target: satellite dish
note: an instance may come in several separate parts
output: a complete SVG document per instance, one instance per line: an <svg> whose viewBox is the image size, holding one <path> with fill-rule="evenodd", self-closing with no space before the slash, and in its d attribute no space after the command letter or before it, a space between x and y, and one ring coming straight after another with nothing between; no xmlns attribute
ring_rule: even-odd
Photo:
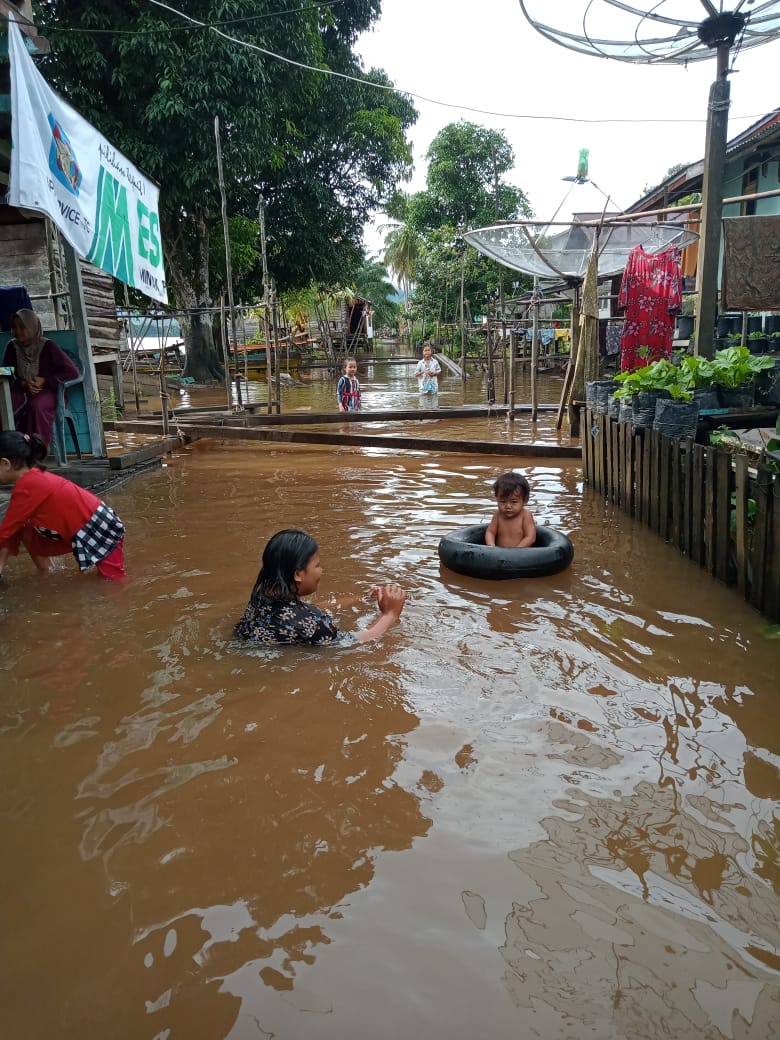
<svg viewBox="0 0 780 1040"><path fill-rule="evenodd" d="M547 0L518 0L524 15L536 30L551 41L584 54L628 62L651 64L670 63L684 64L716 56L716 78L710 89L701 222L702 236L697 275L699 331L695 348L706 354L712 353L717 297L718 263L730 88L728 78L730 52L744 50L780 38L780 0L631 0L575 0L554 4Z"/></svg>
<svg viewBox="0 0 780 1040"><path fill-rule="evenodd" d="M645 63L686 63L709 59L716 48L737 46L744 50L770 41L780 35L780 0L728 0L718 3L707 0L637 0L630 4L621 0L570 0L565 4L554 4L547 0L518 0L524 15L536 30L554 42L581 53L628 62Z"/></svg>

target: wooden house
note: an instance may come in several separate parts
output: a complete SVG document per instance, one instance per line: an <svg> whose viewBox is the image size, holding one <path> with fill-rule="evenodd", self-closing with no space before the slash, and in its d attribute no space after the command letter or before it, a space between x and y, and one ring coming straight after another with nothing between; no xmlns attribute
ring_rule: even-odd
<svg viewBox="0 0 780 1040"><path fill-rule="evenodd" d="M775 108L727 143L723 184L723 217L780 214L780 108ZM705 159L701 158L672 174L628 208L626 212L638 214L694 201L702 192ZM686 288L693 292L698 258L698 243L685 250L683 256L683 273L686 277ZM677 219L690 224L693 229L698 231L698 213L681 213L679 217L667 214L664 219ZM740 198L744 196L758 196L771 192L778 193L762 197Z"/></svg>
<svg viewBox="0 0 780 1040"><path fill-rule="evenodd" d="M100 414L100 387L105 398L113 390L115 402L120 408L123 400L120 358L120 343L123 331L117 319L112 277L76 256L52 222L41 214L0 203L0 284L4 286L24 286L47 334L65 349L76 353L84 378L84 386L69 394L82 450L105 456L105 442ZM0 130L0 184L8 187L11 149L11 103L7 35L0 37ZM0 15L14 14L30 53L34 55L48 52L48 43L38 33L33 23L30 0L0 0Z"/></svg>

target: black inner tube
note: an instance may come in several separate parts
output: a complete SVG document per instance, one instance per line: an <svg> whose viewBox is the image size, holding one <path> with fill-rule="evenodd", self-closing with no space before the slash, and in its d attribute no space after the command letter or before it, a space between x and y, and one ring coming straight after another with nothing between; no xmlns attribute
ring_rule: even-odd
<svg viewBox="0 0 780 1040"><path fill-rule="evenodd" d="M484 540L487 524L480 524L454 531L440 539L438 554L443 565L458 573L473 577L500 580L546 576L557 573L571 564L574 554L572 543L565 535L553 528L536 525L537 540L535 546L521 549L486 546Z"/></svg>

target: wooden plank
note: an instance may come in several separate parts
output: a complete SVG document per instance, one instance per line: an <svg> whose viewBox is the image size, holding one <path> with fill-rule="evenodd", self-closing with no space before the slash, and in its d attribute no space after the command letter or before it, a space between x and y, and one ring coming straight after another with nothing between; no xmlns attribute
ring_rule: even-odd
<svg viewBox="0 0 780 1040"><path fill-rule="evenodd" d="M639 459L636 449L636 442L630 423L622 423L625 446L625 462L626 512L630 515L634 516L636 512L636 504L637 500L636 491L638 484L638 475L637 466Z"/></svg>
<svg viewBox="0 0 780 1040"><path fill-rule="evenodd" d="M755 512L753 526L752 551L749 558L751 564L750 603L759 610L763 612L767 575L771 510L771 502L770 495L773 475L766 465L759 465L753 487L755 502Z"/></svg>
<svg viewBox="0 0 780 1040"><path fill-rule="evenodd" d="M659 533L659 510L660 487L659 481L660 473L660 436L657 431L650 429L645 432L650 444L649 459L650 463L649 486L649 523L652 531Z"/></svg>
<svg viewBox="0 0 780 1040"><path fill-rule="evenodd" d="M747 574L749 545L748 466L747 457L743 454L737 454L734 459L734 481L735 503L734 507L736 519L735 529L736 561L736 573L737 585L743 596L747 596L748 584Z"/></svg>
<svg viewBox="0 0 780 1040"><path fill-rule="evenodd" d="M670 520L671 508L672 474L670 461L671 457L672 443L668 438L659 434L658 441L659 475L658 483L659 487L659 506L658 531L661 538L665 541L670 541Z"/></svg>
<svg viewBox="0 0 780 1040"><path fill-rule="evenodd" d="M612 470L613 492L612 500L614 505L619 506L621 503L621 480L620 447L619 431L617 421L613 419L609 419L610 438L612 446L612 452L613 466Z"/></svg>
<svg viewBox="0 0 780 1040"><path fill-rule="evenodd" d="M711 445L704 449L705 464L703 497L704 534L705 546L705 565L708 573L715 576L716 566L715 523L716 488L716 477L715 450Z"/></svg>
<svg viewBox="0 0 780 1040"><path fill-rule="evenodd" d="M603 416L603 429L605 444L605 497L610 503L614 503L614 458L611 425L611 419L607 416Z"/></svg>
<svg viewBox="0 0 780 1040"><path fill-rule="evenodd" d="M590 410L585 407L579 409L581 428L582 429L584 423L584 432L581 437L582 450L583 454L583 469L585 482L592 488L593 486L593 458L592 439L590 431Z"/></svg>
<svg viewBox="0 0 780 1040"><path fill-rule="evenodd" d="M682 510L683 479L682 475L683 463L683 451L681 443L677 438L670 442L669 449L670 488L671 508L669 538L678 549L682 549L682 524L681 520Z"/></svg>
<svg viewBox="0 0 780 1040"><path fill-rule="evenodd" d="M681 550L688 558L692 558L692 509L693 487L693 457L694 443L692 438L686 438L682 444L681 474L682 490L680 532L681 541L678 543Z"/></svg>
<svg viewBox="0 0 780 1040"><path fill-rule="evenodd" d="M768 565L765 572L766 585L764 599L764 612L771 621L780 622L780 476L774 474L771 496L771 515Z"/></svg>
<svg viewBox="0 0 780 1040"><path fill-rule="evenodd" d="M622 510L626 511L626 472L625 468L626 464L626 444L623 427L626 425L616 422L615 424L617 443L618 447L617 452L617 459L618 471L617 475L618 485L618 504Z"/></svg>
<svg viewBox="0 0 780 1040"><path fill-rule="evenodd" d="M693 452L690 529L691 533L691 558L702 567L706 562L705 546L706 542L705 537L704 486L706 477L705 466L705 448L699 444L693 444Z"/></svg>
<svg viewBox="0 0 780 1040"><path fill-rule="evenodd" d="M142 446L117 456L110 456L109 461L109 468L113 471L130 469L140 464L170 452L197 438L193 437L189 434L179 436L167 436L157 443Z"/></svg>
<svg viewBox="0 0 780 1040"><path fill-rule="evenodd" d="M724 583L728 583L730 571L729 561L730 543L730 520L732 480L731 454L724 451L715 451L715 501L714 505L715 521L715 576Z"/></svg>
<svg viewBox="0 0 780 1040"><path fill-rule="evenodd" d="M651 468L651 444L650 431L644 428L640 434L641 440L642 462L641 517L642 521L646 526L650 526L650 490Z"/></svg>
<svg viewBox="0 0 780 1040"><path fill-rule="evenodd" d="M177 415L175 427L187 436L223 440L267 441L292 444L316 444L338 446L347 445L388 449L392 450L433 451L533 458L581 458L580 446L565 446L519 443L446 440L404 436L388 436L364 434L328 433L317 431L282 430L270 428L252 428L242 425L211 425L181 422ZM127 421L105 422L105 428L123 432L165 433L161 422Z"/></svg>

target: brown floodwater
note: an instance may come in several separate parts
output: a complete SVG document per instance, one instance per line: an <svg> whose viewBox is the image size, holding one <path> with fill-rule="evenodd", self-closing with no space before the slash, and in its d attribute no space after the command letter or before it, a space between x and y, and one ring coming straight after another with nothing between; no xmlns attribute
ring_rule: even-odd
<svg viewBox="0 0 780 1040"><path fill-rule="evenodd" d="M578 463L527 460L535 517L568 533L576 547L573 567L549 579L488 583L442 570L435 550L442 533L490 517L490 485L508 462L491 456L229 444L199 442L106 496L126 523L129 581L121 587L76 574L71 560L42 582L26 558L11 562L0 598L2 691L0 710L0 810L3 823L2 1036L12 1038L191 1040L387 1040L727 1038L780 1036L780 813L780 731L775 632L739 598L582 486ZM240 646L230 639L271 532L295 524L317 537L325 569L321 597L359 592L380 581L398 581L411 592L401 623L378 644L329 649ZM349 629L369 622L365 605L339 615Z"/></svg>

